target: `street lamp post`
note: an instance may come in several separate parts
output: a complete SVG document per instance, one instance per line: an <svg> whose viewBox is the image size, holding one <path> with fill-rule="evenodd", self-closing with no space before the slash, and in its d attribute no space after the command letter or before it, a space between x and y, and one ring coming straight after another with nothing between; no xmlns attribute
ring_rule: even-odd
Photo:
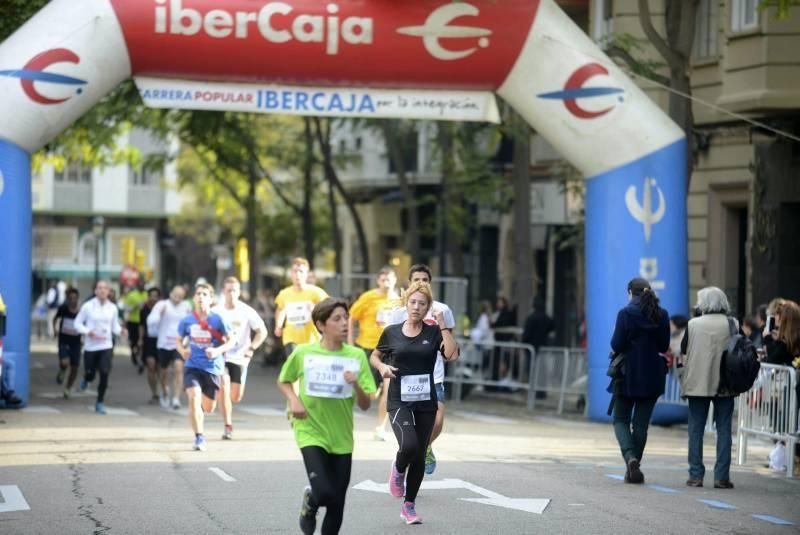
<svg viewBox="0 0 800 535"><path fill-rule="evenodd" d="M104 231L105 221L103 217L98 215L93 218L92 223L92 233L94 237L95 253L94 280L94 285L96 286L100 278L99 272L100 254L100 241Z"/></svg>

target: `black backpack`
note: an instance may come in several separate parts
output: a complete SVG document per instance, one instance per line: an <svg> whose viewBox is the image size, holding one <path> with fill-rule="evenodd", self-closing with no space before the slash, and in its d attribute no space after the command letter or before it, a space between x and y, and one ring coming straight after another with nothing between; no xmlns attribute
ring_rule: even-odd
<svg viewBox="0 0 800 535"><path fill-rule="evenodd" d="M739 334L732 319L728 318L729 327L731 335L728 345L722 356L720 372L721 385L728 393L739 394L746 392L752 387L759 373L760 365L755 347L749 339Z"/></svg>

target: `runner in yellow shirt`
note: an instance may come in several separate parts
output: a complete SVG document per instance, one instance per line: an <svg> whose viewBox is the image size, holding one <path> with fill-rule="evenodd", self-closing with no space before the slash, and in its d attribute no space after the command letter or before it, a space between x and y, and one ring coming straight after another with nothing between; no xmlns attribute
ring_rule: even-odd
<svg viewBox="0 0 800 535"><path fill-rule="evenodd" d="M390 266L386 266L377 273L377 287L362 294L351 306L348 327L348 344L353 344L355 331L354 326L358 322L358 336L355 340L356 345L363 349L368 357L372 354L385 327L389 323L393 310L400 306L400 299L396 289L397 278L394 270ZM389 380L383 380L377 372L373 369L375 382L379 389L380 400L378 404L378 425L375 432L376 439L385 441L388 435L385 429L387 419L386 396L388 389Z"/></svg>
<svg viewBox="0 0 800 535"><path fill-rule="evenodd" d="M295 257L291 263L291 272L292 286L283 289L275 299L276 307L276 325L274 331L275 336L282 339L287 358L297 345L316 342L320 340L320 336L312 321L311 313L315 305L328 296L324 290L308 283L310 264L305 258Z"/></svg>

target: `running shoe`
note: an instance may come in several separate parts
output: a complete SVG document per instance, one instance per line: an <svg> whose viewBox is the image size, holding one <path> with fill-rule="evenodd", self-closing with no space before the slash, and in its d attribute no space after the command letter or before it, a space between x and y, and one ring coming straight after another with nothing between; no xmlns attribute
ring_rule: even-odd
<svg viewBox="0 0 800 535"><path fill-rule="evenodd" d="M193 449L196 451L205 451L206 449L206 442L203 436L201 435L200 435L195 438Z"/></svg>
<svg viewBox="0 0 800 535"><path fill-rule="evenodd" d="M227 425L224 427L224 431L222 437L223 440L232 440L232 426Z"/></svg>
<svg viewBox="0 0 800 535"><path fill-rule="evenodd" d="M103 403L101 402L97 402L95 408L96 413L105 415L107 412L105 407Z"/></svg>
<svg viewBox="0 0 800 535"><path fill-rule="evenodd" d="M159 396L155 395L154 394L148 402L149 405L158 405L160 401Z"/></svg>
<svg viewBox="0 0 800 535"><path fill-rule="evenodd" d="M162 409L169 409L170 405L170 402L168 397L162 394L159 398L159 403Z"/></svg>
<svg viewBox="0 0 800 535"><path fill-rule="evenodd" d="M172 401L172 408L176 410L180 409L181 408L181 404L179 398L175 397L174 397Z"/></svg>
<svg viewBox="0 0 800 535"><path fill-rule="evenodd" d="M71 395L71 391L69 388L65 388L63 392L63 395L64 399L69 399Z"/></svg>
<svg viewBox="0 0 800 535"><path fill-rule="evenodd" d="M80 383L79 388L80 391L84 391L87 390L89 384L87 380L84 378L82 378Z"/></svg>
<svg viewBox="0 0 800 535"><path fill-rule="evenodd" d="M382 441L387 441L387 434L385 430L384 426L377 426L375 429L374 436L375 440Z"/></svg>
<svg viewBox="0 0 800 535"><path fill-rule="evenodd" d="M62 369L60 369L57 375L56 380L57 384L59 385L63 384L65 373L66 370Z"/></svg>
<svg viewBox="0 0 800 535"><path fill-rule="evenodd" d="M436 458L432 450L431 446L428 446L426 453L425 462L425 473L429 475L433 474L436 468L437 464Z"/></svg>
<svg viewBox="0 0 800 535"><path fill-rule="evenodd" d="M313 535L316 527L316 519L317 509L311 506L310 502L312 495L311 486L305 486L303 493L299 522L301 530L304 535Z"/></svg>
<svg viewBox="0 0 800 535"><path fill-rule="evenodd" d="M401 518L405 521L407 525L418 524L422 523L421 517L417 515L414 502L405 501L401 509Z"/></svg>
<svg viewBox="0 0 800 535"><path fill-rule="evenodd" d="M392 460L390 476L388 484L390 494L395 497L402 497L404 494L405 488L405 474L397 470L395 462Z"/></svg>

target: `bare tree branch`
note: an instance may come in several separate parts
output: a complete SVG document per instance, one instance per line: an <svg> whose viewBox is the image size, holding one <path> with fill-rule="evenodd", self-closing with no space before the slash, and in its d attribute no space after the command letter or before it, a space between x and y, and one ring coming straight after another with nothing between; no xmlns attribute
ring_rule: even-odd
<svg viewBox="0 0 800 535"><path fill-rule="evenodd" d="M640 23L647 37L670 66L680 62L678 55L671 49L669 45L664 39L656 30L653 24L649 6L648 0L638 0L639 14Z"/></svg>
<svg viewBox="0 0 800 535"><path fill-rule="evenodd" d="M236 123L231 125L236 132L245 147L250 158L254 161L262 179L267 180L279 198L297 214L302 215L302 207L297 204L287 197L280 186L276 182L273 178L261 164L256 148L249 136L245 134L240 124Z"/></svg>
<svg viewBox="0 0 800 535"><path fill-rule="evenodd" d="M604 50L609 57L618 58L625 62L634 73L640 74L663 85L669 85L671 80L667 77L659 74L652 69L647 68L633 57L628 51L616 45L611 45Z"/></svg>

